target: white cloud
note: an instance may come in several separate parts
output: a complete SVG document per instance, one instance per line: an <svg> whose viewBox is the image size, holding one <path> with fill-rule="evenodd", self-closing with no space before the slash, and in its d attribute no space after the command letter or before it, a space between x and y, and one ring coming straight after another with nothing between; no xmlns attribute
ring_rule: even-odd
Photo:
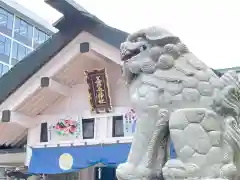
<svg viewBox="0 0 240 180"><path fill-rule="evenodd" d="M86 9L97 16L108 24L117 28L130 32L132 32L140 28L155 25L161 26L169 30L180 37L198 57L210 66L214 68L225 68L240 65L240 58L238 54L240 38L240 27L239 23L240 15L240 4L239 0L148 0L144 1L130 0L75 0ZM61 15L49 7L41 0L17 0L50 22L54 22Z"/></svg>

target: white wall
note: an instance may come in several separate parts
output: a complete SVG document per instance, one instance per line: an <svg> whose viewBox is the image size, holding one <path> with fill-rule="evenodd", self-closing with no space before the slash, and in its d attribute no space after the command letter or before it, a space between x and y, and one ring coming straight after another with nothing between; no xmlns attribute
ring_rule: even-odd
<svg viewBox="0 0 240 180"><path fill-rule="evenodd" d="M132 139L128 137L112 138L112 116L124 115L130 108L128 93L121 76L121 70L119 66L112 62L108 62L105 66L107 70L107 75L109 87L110 96L113 108L112 113L105 113L97 114L90 111L90 107L88 91L88 86L86 82L82 84L77 84L72 88L71 95L67 98L63 100L57 102L51 106L51 108L46 109L41 118L40 122L48 122L48 124L55 124L59 119L68 117L74 119L91 118L95 118L95 136L94 140L86 140L84 141L80 138L65 138L61 138L53 140L47 143L40 143L40 130L41 124L29 129L28 136L28 143L31 147L38 146L45 144L49 146L56 146L56 144L64 144L68 145L72 143L77 144L84 144L84 142L93 143L110 142L115 142L119 139Z"/></svg>

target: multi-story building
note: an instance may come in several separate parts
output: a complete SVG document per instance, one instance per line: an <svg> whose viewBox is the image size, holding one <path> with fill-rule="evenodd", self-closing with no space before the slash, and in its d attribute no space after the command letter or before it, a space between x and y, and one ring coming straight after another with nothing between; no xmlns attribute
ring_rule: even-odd
<svg viewBox="0 0 240 180"><path fill-rule="evenodd" d="M0 78L4 74L13 66L20 61L41 44L47 40L51 35L57 31L56 29L32 12L24 7L13 0L0 0Z"/></svg>

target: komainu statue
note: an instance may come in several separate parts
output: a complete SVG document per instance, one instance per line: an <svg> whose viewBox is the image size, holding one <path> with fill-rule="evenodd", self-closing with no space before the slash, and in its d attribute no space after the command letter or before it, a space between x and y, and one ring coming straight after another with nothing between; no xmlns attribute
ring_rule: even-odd
<svg viewBox="0 0 240 180"><path fill-rule="evenodd" d="M227 72L221 76L214 73L214 71L196 57L179 38L173 35L168 31L161 28L153 27L141 30L129 36L126 41L122 43L120 48L122 61L123 61L122 72L128 86L132 105L136 111L138 119L130 151L126 163L120 164L117 170L118 180L184 179L233 179L237 173L237 164L239 160L240 140L239 118L240 112L240 87L238 77L236 73L232 71ZM169 157L169 147L173 147L175 151L175 157Z"/></svg>

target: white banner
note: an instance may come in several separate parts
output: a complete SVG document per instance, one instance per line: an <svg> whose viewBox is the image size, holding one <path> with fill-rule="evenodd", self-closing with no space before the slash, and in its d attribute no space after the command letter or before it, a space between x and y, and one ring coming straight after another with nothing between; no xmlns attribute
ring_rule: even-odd
<svg viewBox="0 0 240 180"><path fill-rule="evenodd" d="M125 138L127 136L132 136L132 135L134 132L136 127L136 123L137 119L135 111L132 109L130 109L125 115L124 113L123 120L124 130L124 134Z"/></svg>

